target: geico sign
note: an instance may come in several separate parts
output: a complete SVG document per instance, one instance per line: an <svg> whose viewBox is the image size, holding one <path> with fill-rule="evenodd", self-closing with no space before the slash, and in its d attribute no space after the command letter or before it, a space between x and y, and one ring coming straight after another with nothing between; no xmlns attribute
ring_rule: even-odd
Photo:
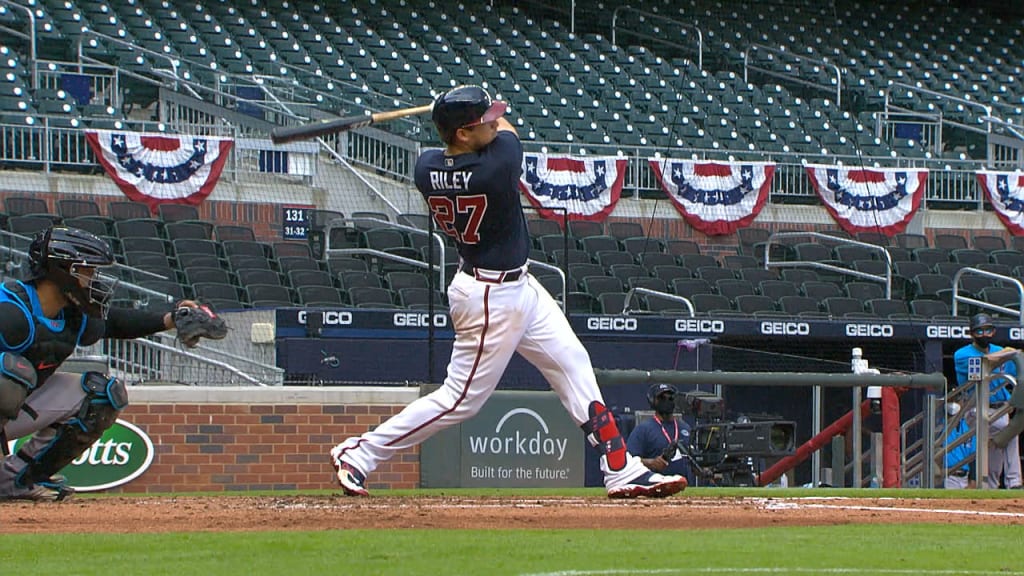
<svg viewBox="0 0 1024 576"><path fill-rule="evenodd" d="M892 325L884 324L870 324L852 323L845 325L845 332L846 336L857 337L877 337L888 338L893 336L893 329Z"/></svg>
<svg viewBox="0 0 1024 576"><path fill-rule="evenodd" d="M425 313L395 313L393 317L393 325L399 327L424 327L429 326L429 315ZM443 314L435 314L433 317L433 325L436 327L447 327L447 317Z"/></svg>
<svg viewBox="0 0 1024 576"><path fill-rule="evenodd" d="M590 330L615 331L636 331L638 326L636 318L620 317L592 317L587 319L587 328Z"/></svg>
<svg viewBox="0 0 1024 576"><path fill-rule="evenodd" d="M1024 331L1020 328L1009 328L1009 338L1016 341L1024 338Z"/></svg>
<svg viewBox="0 0 1024 576"><path fill-rule="evenodd" d="M969 328L965 326L928 325L926 328L926 336L929 338L956 339L962 339L969 338Z"/></svg>
<svg viewBox="0 0 1024 576"><path fill-rule="evenodd" d="M809 324L804 322L771 322L767 321L760 324L760 330L762 334L771 335L809 335Z"/></svg>
<svg viewBox="0 0 1024 576"><path fill-rule="evenodd" d="M695 333L724 333L724 322L720 320L698 319L677 319L675 322L675 331L680 332Z"/></svg>
<svg viewBox="0 0 1024 576"><path fill-rule="evenodd" d="M323 320L323 325L350 325L353 321L352 313L347 311L328 311L321 312ZM307 323L307 311L303 310L298 312L298 323L304 325Z"/></svg>

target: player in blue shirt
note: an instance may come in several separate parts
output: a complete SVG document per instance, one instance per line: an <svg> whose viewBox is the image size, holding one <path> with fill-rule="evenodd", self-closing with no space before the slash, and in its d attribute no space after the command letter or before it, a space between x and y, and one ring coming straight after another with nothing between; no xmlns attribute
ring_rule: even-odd
<svg viewBox="0 0 1024 576"><path fill-rule="evenodd" d="M982 313L972 317L970 322L971 344L966 345L954 352L954 362L958 386L967 385L969 358L980 357L1000 351L1003 347L990 343L995 334L994 323L989 315ZM1006 488L1016 488L1021 486L1021 460L1019 450L1019 438L1013 438L1005 448L999 448L989 443L988 472L986 479L986 488L998 488L1000 475L1005 475L1004 480ZM990 406L994 409L1002 407L1009 400L1011 391L1005 387L999 388L1004 383L999 379L992 379L990 383ZM1009 416L1003 416L990 424L990 435L1008 426ZM1016 376L1016 366L1011 362L1006 362L997 371Z"/></svg>
<svg viewBox="0 0 1024 576"><path fill-rule="evenodd" d="M606 409L587 353L556 301L527 270L530 242L518 186L524 155L515 128L503 117L507 107L478 86L460 86L440 95L433 104L432 118L446 148L423 151L415 166L414 179L439 229L454 239L461 259L460 268L448 287L449 311L457 335L443 387L413 402L398 414L360 437L348 439L331 450L331 459L345 494L366 497L365 476L400 450L413 447L443 429L463 421L477 413L495 389L513 354L518 352L541 372L593 446L598 447L609 498L665 497L683 490L687 484L685 477L650 472L637 457L630 455L611 413Z"/></svg>
<svg viewBox="0 0 1024 576"><path fill-rule="evenodd" d="M688 447L690 443L690 425L674 415L677 389L669 384L655 384L650 387L647 394L648 403L655 413L652 418L646 419L637 425L630 434L627 443L629 453L637 455L648 469L659 473L680 475L686 477L689 483L694 483L688 458L678 447L679 442Z"/></svg>

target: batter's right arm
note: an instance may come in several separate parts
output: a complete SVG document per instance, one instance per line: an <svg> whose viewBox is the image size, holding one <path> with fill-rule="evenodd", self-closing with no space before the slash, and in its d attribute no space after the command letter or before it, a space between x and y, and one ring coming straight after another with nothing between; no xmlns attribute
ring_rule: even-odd
<svg viewBox="0 0 1024 576"><path fill-rule="evenodd" d="M498 127L497 125L497 131L507 131L512 133L518 135L517 129L504 117L502 117L497 120Z"/></svg>

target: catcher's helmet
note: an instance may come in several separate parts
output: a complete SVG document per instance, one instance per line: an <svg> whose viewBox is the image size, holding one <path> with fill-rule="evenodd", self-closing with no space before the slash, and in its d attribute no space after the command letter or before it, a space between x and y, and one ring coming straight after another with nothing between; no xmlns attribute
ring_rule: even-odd
<svg viewBox="0 0 1024 576"><path fill-rule="evenodd" d="M114 257L109 245L103 240L89 232L75 228L56 226L38 233L29 246L30 280L47 279L57 284L65 296L83 312L95 316L104 315L110 298L117 283L117 279L101 275L97 270L91 274L83 273L82 269L93 269L113 265Z"/></svg>
<svg viewBox="0 0 1024 576"><path fill-rule="evenodd" d="M660 384L655 384L649 387L647 394L647 399L651 408L654 410L657 397L665 393L670 393L674 397L678 392L676 386L669 384L662 383Z"/></svg>
<svg viewBox="0 0 1024 576"><path fill-rule="evenodd" d="M501 117L507 109L506 103L492 99L488 92L480 86L470 85L462 85L439 95L435 100L432 112L432 119L443 141L449 143L459 128L481 124L493 121Z"/></svg>
<svg viewBox="0 0 1024 576"><path fill-rule="evenodd" d="M993 328L994 324L992 318L988 314L980 313L973 316L970 321L970 329L972 332L980 328Z"/></svg>

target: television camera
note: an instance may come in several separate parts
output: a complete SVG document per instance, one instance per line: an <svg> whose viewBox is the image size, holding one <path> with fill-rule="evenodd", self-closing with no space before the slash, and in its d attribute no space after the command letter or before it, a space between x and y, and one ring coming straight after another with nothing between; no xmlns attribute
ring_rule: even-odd
<svg viewBox="0 0 1024 576"><path fill-rule="evenodd" d="M792 455L795 450L795 422L778 420L743 418L732 421L726 421L723 397L706 392L693 391L676 394L676 410L679 414L692 416L695 423L690 436L690 445L686 446L679 442L677 449L689 458L696 474L706 485L729 486L757 486L757 474L761 469L762 459Z"/></svg>

